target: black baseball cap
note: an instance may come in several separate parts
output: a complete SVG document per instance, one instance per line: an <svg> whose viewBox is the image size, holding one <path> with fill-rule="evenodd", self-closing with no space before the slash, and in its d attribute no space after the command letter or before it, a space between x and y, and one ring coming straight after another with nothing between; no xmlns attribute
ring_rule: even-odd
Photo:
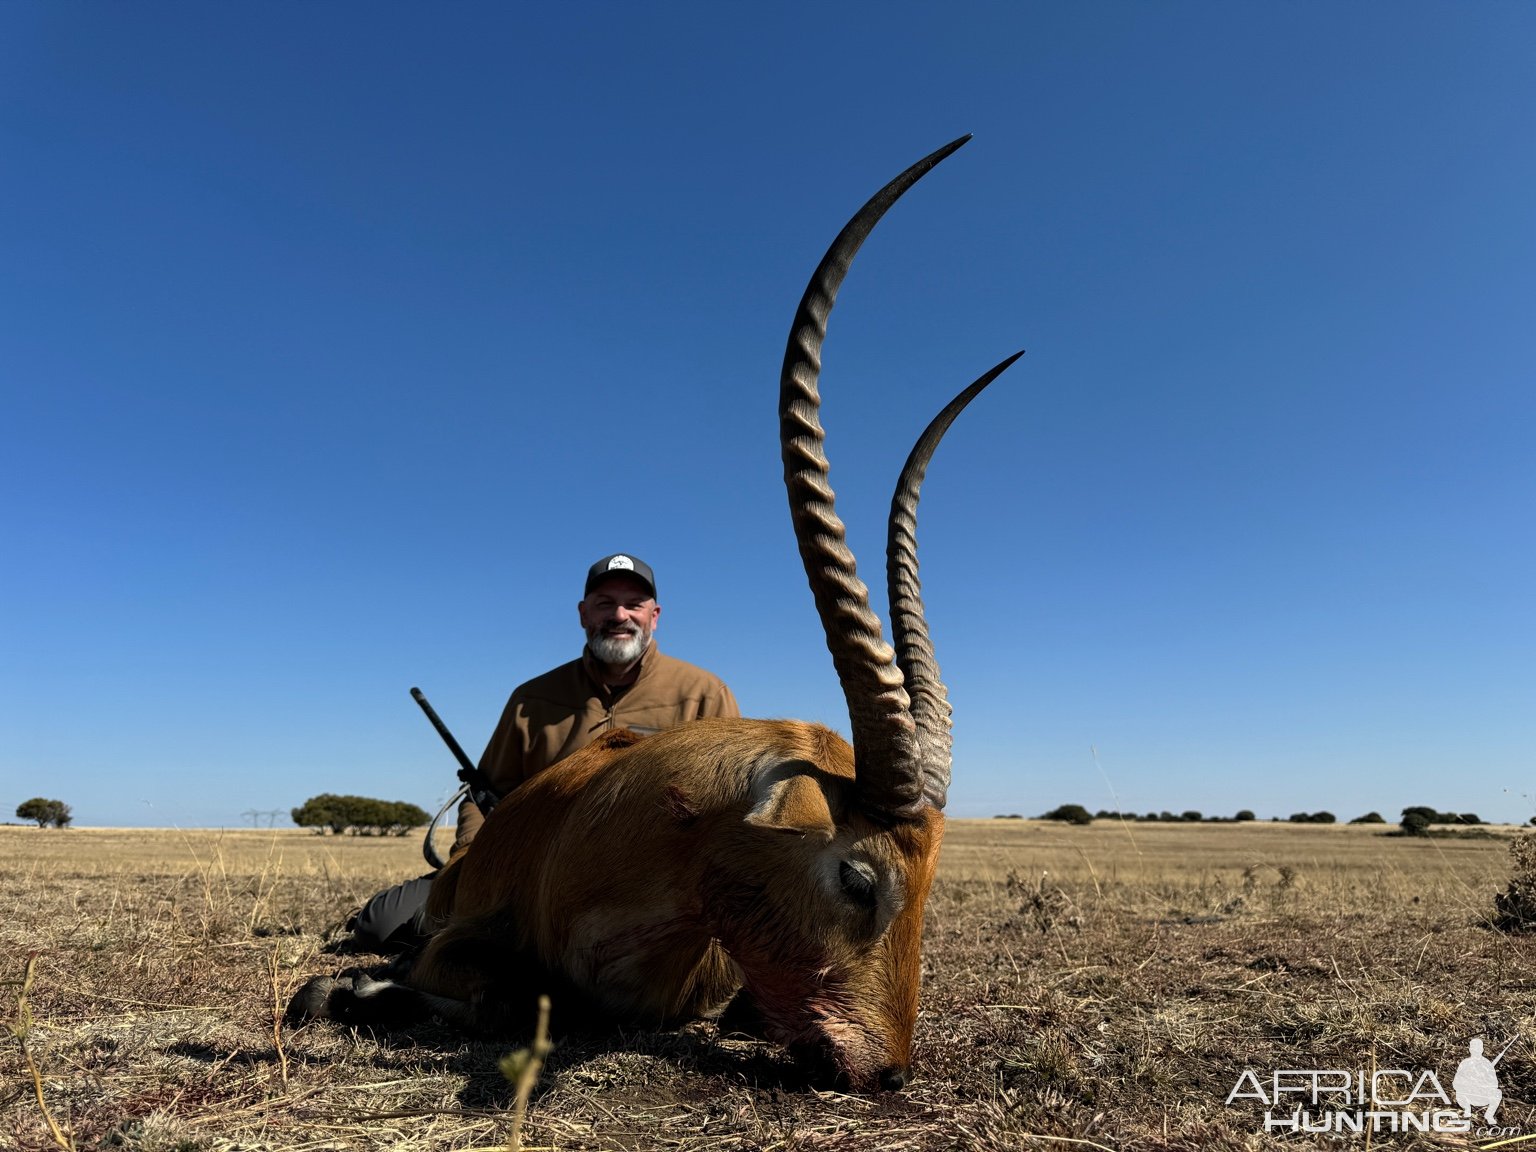
<svg viewBox="0 0 1536 1152"><path fill-rule="evenodd" d="M645 562L629 554L619 553L603 557L591 566L587 574L583 595L588 595L597 584L611 576L618 575L631 576L646 585L653 599L656 591L653 571Z"/></svg>

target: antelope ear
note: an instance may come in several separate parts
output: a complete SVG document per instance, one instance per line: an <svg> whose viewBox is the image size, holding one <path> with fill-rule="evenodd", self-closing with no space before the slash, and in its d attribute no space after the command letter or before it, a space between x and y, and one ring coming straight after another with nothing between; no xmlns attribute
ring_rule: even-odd
<svg viewBox="0 0 1536 1152"><path fill-rule="evenodd" d="M835 835L835 824L828 797L809 763L796 761L777 765L759 774L752 784L752 806L744 818L747 824L768 830L805 836L814 835L829 840Z"/></svg>

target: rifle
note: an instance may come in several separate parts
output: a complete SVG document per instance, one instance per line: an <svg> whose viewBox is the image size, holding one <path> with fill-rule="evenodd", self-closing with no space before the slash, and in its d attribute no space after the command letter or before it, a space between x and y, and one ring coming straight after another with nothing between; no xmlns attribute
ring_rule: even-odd
<svg viewBox="0 0 1536 1152"><path fill-rule="evenodd" d="M456 759L460 766L457 776L463 785L438 812L429 824L423 846L423 854L428 864L434 868L442 868L445 863L437 852L433 843L433 836L438 821L450 806L467 792L483 815L488 816L499 799L478 767L471 761L418 687L411 687L410 694Z"/></svg>

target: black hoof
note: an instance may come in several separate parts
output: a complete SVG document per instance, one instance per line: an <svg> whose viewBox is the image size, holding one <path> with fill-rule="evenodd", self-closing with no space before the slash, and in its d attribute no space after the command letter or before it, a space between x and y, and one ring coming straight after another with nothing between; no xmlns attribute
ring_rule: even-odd
<svg viewBox="0 0 1536 1152"><path fill-rule="evenodd" d="M337 979L326 976L313 978L304 984L291 999L284 1013L285 1023L297 1026L312 1020L329 1018L332 1014L331 1003L332 994L339 990L350 993L352 989L352 980L348 978Z"/></svg>

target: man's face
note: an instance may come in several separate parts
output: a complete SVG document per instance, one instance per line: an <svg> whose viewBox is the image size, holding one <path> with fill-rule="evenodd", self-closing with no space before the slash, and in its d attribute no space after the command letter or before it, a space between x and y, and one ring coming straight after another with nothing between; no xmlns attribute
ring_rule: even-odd
<svg viewBox="0 0 1536 1152"><path fill-rule="evenodd" d="M578 604L579 617L587 636L588 645L596 659L606 664L623 666L633 664L646 650L659 617L660 608L644 584L632 576L616 575L603 580Z"/></svg>

